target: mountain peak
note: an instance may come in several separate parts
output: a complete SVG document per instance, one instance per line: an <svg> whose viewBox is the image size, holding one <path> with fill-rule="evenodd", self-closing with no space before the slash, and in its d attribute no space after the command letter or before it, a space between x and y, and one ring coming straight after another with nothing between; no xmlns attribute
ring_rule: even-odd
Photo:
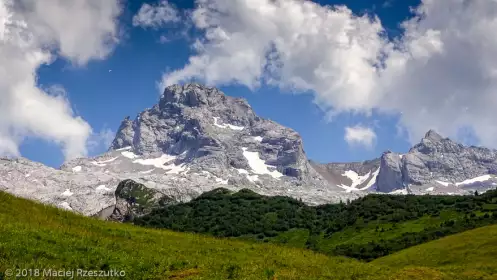
<svg viewBox="0 0 497 280"><path fill-rule="evenodd" d="M108 153L92 158L82 158L66 163L58 170L28 161L0 159L0 177L10 178L6 190L14 194L34 198L88 215L98 214L103 217L122 203L111 195L121 180L130 179L153 189L177 201L188 201L207 191L222 187L233 190L247 188L264 195L287 195L311 204L320 204L356 198L372 192L426 194L441 194L445 193L464 194L477 189L482 192L490 188L494 188L497 181L496 175L497 150L467 147L443 137L433 130L429 130L421 141L405 155L387 151L380 158L367 162L317 164L308 160L303 148L302 139L298 133L275 122L257 116L246 100L230 96L215 88L192 83L181 85L173 85L166 88L158 104L144 110L134 119L127 117L122 121ZM39 184L48 179L51 186Z"/></svg>
<svg viewBox="0 0 497 280"><path fill-rule="evenodd" d="M424 139L430 140L434 142L438 142L444 139L443 137L434 130L432 129L431 129L425 134Z"/></svg>
<svg viewBox="0 0 497 280"><path fill-rule="evenodd" d="M213 88L206 87L206 86L194 83L186 83L188 84L181 85L177 84L166 87L161 97L160 102L161 107L167 103L177 103L185 105L191 107L197 107L203 105L208 104L207 99L208 96L213 95L219 96L224 94Z"/></svg>

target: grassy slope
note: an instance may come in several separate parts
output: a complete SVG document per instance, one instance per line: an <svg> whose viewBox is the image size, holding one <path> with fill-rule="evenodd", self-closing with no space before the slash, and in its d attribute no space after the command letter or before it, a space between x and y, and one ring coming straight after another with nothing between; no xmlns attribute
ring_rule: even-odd
<svg viewBox="0 0 497 280"><path fill-rule="evenodd" d="M386 240L396 238L407 232L418 232L447 220L451 219L460 218L461 214L451 211L445 211L436 217L427 216L414 220L397 223L391 223L379 221L374 221L362 228L348 227L341 231L333 234L329 237L324 237L322 233L318 241L318 247L320 251L327 253L332 253L335 246L345 244L367 244L368 242L382 239ZM276 237L268 238L269 243L283 244L288 245L293 247L304 248L310 231L303 229L294 229L287 232L283 233ZM241 237L241 239L249 240L251 237ZM380 230L376 231L377 225Z"/></svg>
<svg viewBox="0 0 497 280"><path fill-rule="evenodd" d="M215 236L222 236L249 241L282 244L290 247L307 248L331 255L341 255L366 260L370 260L396 252L408 247L473 228L497 223L497 191L491 191L479 196L404 196L370 195L347 204L324 205L316 207L311 207L287 197L267 197L245 190L235 193L221 189L206 193L190 202L157 209L150 214L135 220L136 224L154 228L166 228L179 231L205 233Z"/></svg>
<svg viewBox="0 0 497 280"><path fill-rule="evenodd" d="M280 247L274 245L252 244L238 241L201 236L196 234L178 233L165 230L144 229L130 225L99 221L54 208L11 196L0 191L0 271L15 267L24 268L84 269L93 270L117 269L126 271L126 279L273 279L273 275L280 279L385 279L390 270L344 258L332 258L305 250Z"/></svg>
<svg viewBox="0 0 497 280"><path fill-rule="evenodd" d="M411 232L419 232L425 229L439 224L444 221L451 219L460 218L461 214L451 211L444 211L437 217L426 216L413 220L397 223L393 223L378 221L373 221L363 228L357 229L353 227L349 227L339 232L334 234L329 238L322 238L319 242L319 248L324 252L332 252L333 248L338 245L349 244L366 244L369 242L382 239L387 240L397 238L404 233ZM375 231L377 226L381 230Z"/></svg>
<svg viewBox="0 0 497 280"><path fill-rule="evenodd" d="M234 240L213 238L201 235L141 228L126 224L110 223L80 216L58 209L11 196L0 192L0 272L13 268L45 268L73 270L80 268L87 270L106 270L110 269L125 270L127 279L379 279L399 280L404 279L492 279L479 277L497 273L495 258L497 254L497 226L485 227L412 248L368 264L340 257L329 257L306 250L263 244L246 243ZM301 243L288 235L288 243Z"/></svg>
<svg viewBox="0 0 497 280"><path fill-rule="evenodd" d="M325 237L321 234L317 242L317 247L320 252L332 254L334 249L337 245L350 244L361 244L365 245L372 241L394 239L400 237L403 233L414 232L420 232L427 228L438 225L442 222L452 219L462 219L464 216L460 213L453 211L442 211L439 216L426 216L413 220L397 223L392 223L380 221L373 221L364 227L358 228L352 226L334 234L329 237ZM271 238L266 238L268 243L279 244L299 248L305 248L307 239L309 236L309 231L305 229L294 229ZM249 241L255 240L255 236L243 236L238 239ZM377 226L380 230L376 230Z"/></svg>
<svg viewBox="0 0 497 280"><path fill-rule="evenodd" d="M466 279L497 279L497 225L493 225L475 229L416 246L373 261L372 264L401 268L409 267L417 267L421 266L435 268L455 278Z"/></svg>

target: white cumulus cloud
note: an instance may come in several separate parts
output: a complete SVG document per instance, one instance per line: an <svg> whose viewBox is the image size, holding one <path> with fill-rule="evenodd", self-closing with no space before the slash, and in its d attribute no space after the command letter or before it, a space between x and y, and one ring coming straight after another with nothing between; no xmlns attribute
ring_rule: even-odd
<svg viewBox="0 0 497 280"><path fill-rule="evenodd" d="M369 110L370 104L376 97L371 94L374 88L377 70L370 64L377 60L385 40L381 36L382 28L377 18L357 17L350 10L343 6L333 8L321 6L310 1L284 0L273 1L267 0L244 1L240 0L199 0L197 9L192 13L192 19L196 28L203 30L205 35L194 43L194 47L197 53L189 59L189 63L184 68L164 75L163 84L168 85L195 78L203 80L209 84L225 84L235 82L254 88L265 82L296 91L316 91L317 103L327 110Z"/></svg>
<svg viewBox="0 0 497 280"><path fill-rule="evenodd" d="M491 35L497 27L497 1L473 1L455 0L442 3L440 1L426 0L417 9L417 16L405 23L405 35L398 49L392 51L386 62L387 67L382 76L382 88L387 94L380 105L382 109L398 111L402 111L401 122L410 133L411 141L415 141L429 128L434 128L443 134L457 138L463 131L472 130L483 145L497 147L497 124L494 120L497 116L497 75L497 38Z"/></svg>
<svg viewBox="0 0 497 280"><path fill-rule="evenodd" d="M145 3L143 4L137 14L133 18L133 25L136 26L157 28L171 22L176 22L180 21L180 17L177 9L171 4L166 0L162 0L156 5L152 5Z"/></svg>
<svg viewBox="0 0 497 280"><path fill-rule="evenodd" d="M346 6L322 6L311 1L291 0L198 0L190 18L194 27L202 34L192 45L194 53L184 67L165 74L162 80L163 86L194 79L201 80L210 85L242 84L254 90L262 84L276 85L284 91L312 93L315 97L315 102L331 117L337 114L350 112L368 115L374 110L379 113L399 115L399 125L406 130L411 141L416 143L427 130L433 128L447 136L457 138L461 130L472 131L482 144L497 148L497 110L497 37L492 35L497 27L497 1L478 1L456 0L447 1L425 0L416 8L413 17L403 23L403 35L393 41L384 37L385 29L378 18L366 15L356 16Z"/></svg>
<svg viewBox="0 0 497 280"><path fill-rule="evenodd" d="M18 156L19 152L18 146L26 136L33 136L49 141L54 141L62 146L66 158L73 158L87 153L87 140L92 132L91 127L80 117L75 115L63 88L58 86L43 90L37 86L37 70L42 65L51 63L59 56L79 65L85 65L89 60L105 58L112 50L117 41L118 32L116 18L122 12L117 0L101 1L82 0L78 1L52 0L41 1L29 0L0 0L0 154Z"/></svg>
<svg viewBox="0 0 497 280"><path fill-rule="evenodd" d="M352 127L345 127L345 133L344 140L351 146L363 146L367 148L373 148L376 138L376 134L373 129L361 125L357 125Z"/></svg>

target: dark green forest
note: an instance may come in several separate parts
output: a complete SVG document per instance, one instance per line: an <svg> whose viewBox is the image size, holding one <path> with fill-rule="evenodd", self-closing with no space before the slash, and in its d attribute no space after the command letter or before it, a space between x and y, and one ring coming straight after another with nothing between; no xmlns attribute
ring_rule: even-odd
<svg viewBox="0 0 497 280"><path fill-rule="evenodd" d="M350 202L315 206L308 206L302 202L288 197L266 197L245 189L238 192L232 192L226 189L220 188L203 194L190 202L173 205L153 210L150 214L137 218L132 222L137 225L156 228L164 228L180 231L203 233L219 237L239 238L259 242L268 242L283 243L289 246L304 247L331 255L341 255L369 261L415 245L478 227L497 223L497 190L492 190L480 195L463 196L405 195L392 195L372 194Z"/></svg>

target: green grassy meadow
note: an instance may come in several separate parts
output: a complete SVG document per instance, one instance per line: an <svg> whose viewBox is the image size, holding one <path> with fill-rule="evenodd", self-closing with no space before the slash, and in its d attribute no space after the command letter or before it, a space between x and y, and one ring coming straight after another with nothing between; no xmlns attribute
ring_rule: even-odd
<svg viewBox="0 0 497 280"><path fill-rule="evenodd" d="M309 250L267 243L263 244L196 234L138 227L133 225L102 221L16 197L0 192L0 279L15 279L5 274L7 269L100 270L125 271L125 277L105 277L109 279L295 279L392 279L493 279L497 274L497 226L488 226L454 235L404 250L368 263L349 258L322 254ZM306 238L304 230L295 230L277 237L297 247ZM52 277L33 277L17 278L20 279L55 279ZM57 279L71 279L68 277L57 277Z"/></svg>

